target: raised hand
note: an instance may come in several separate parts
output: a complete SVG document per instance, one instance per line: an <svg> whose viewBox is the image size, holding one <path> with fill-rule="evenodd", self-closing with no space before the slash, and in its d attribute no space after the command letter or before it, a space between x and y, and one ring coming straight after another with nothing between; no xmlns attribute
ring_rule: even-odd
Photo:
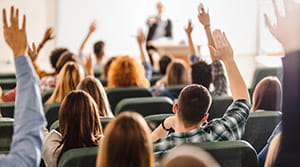
<svg viewBox="0 0 300 167"><path fill-rule="evenodd" d="M27 47L27 43L26 26L26 17L27 16L23 15L23 23L21 28L19 28L19 10L14 8L13 5L10 10L10 26L8 25L6 11L7 10L3 9L3 23L4 35L6 43L9 45L13 52L15 57L24 55Z"/></svg>
<svg viewBox="0 0 300 167"><path fill-rule="evenodd" d="M145 35L143 31L141 30L139 30L138 33L137 37L135 38L137 38L137 42L140 44L144 44L143 43L145 40Z"/></svg>
<svg viewBox="0 0 300 167"><path fill-rule="evenodd" d="M273 3L276 17L277 23L276 25L272 25L267 15L265 15L265 18L266 24L270 31L273 35L282 45L286 53L287 52L292 52L300 49L300 23L299 19L300 13L300 4L296 2L293 0L284 0L285 9L286 13L285 16L281 16L279 12L279 10L275 0L273 0Z"/></svg>
<svg viewBox="0 0 300 167"><path fill-rule="evenodd" d="M32 43L32 47L28 46L28 48L27 52L29 57L31 58L32 62L33 62L37 59L38 53L35 43Z"/></svg>
<svg viewBox="0 0 300 167"><path fill-rule="evenodd" d="M193 30L193 27L191 19L190 21L189 19L187 27L186 26L185 31L188 35L192 35L191 34Z"/></svg>
<svg viewBox="0 0 300 167"><path fill-rule="evenodd" d="M210 50L215 59L218 59L223 61L224 62L230 61L233 60L233 50L224 32L222 32L219 30L215 30L213 33L213 38L215 45L215 47L211 46L209 46L210 48Z"/></svg>
<svg viewBox="0 0 300 167"><path fill-rule="evenodd" d="M91 33L96 32L94 31L98 28L97 27L96 21L93 21L90 26L89 29L89 33Z"/></svg>
<svg viewBox="0 0 300 167"><path fill-rule="evenodd" d="M43 40L47 41L50 40L54 39L55 35L54 37L53 29L54 28L50 27L48 28L47 28L44 34Z"/></svg>
<svg viewBox="0 0 300 167"><path fill-rule="evenodd" d="M199 7L199 11L198 18L200 22L205 28L210 26L210 18L209 13L205 11L203 4L201 3Z"/></svg>
<svg viewBox="0 0 300 167"><path fill-rule="evenodd" d="M94 75L93 72L94 67L92 66L94 66L93 59L91 55L89 55L89 57L88 55L84 64L85 71L88 76L93 76Z"/></svg>

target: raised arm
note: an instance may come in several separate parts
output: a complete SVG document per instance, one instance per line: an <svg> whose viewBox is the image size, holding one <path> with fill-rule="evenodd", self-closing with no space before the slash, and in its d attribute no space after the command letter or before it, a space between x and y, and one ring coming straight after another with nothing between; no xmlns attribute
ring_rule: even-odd
<svg viewBox="0 0 300 167"><path fill-rule="evenodd" d="M216 57L218 59L223 61L225 65L227 72L229 80L231 92L234 100L244 99L250 102L250 99L246 84L239 70L234 58L232 48L225 34L219 30L215 30L213 33L213 38L215 43L215 47L211 46L210 45L210 49Z"/></svg>
<svg viewBox="0 0 300 167"><path fill-rule="evenodd" d="M47 42L53 39L54 39L55 36L54 36L52 27L48 27L50 28L47 28L44 34L44 36L42 40L39 44L37 48L37 53L41 52L40 51Z"/></svg>
<svg viewBox="0 0 300 167"><path fill-rule="evenodd" d="M90 26L89 29L88 33L85 37L80 46L79 51L80 52L82 52L83 51L88 40L92 34L94 31L95 33L95 31L97 27L96 28L96 23L97 22L93 21Z"/></svg>
<svg viewBox="0 0 300 167"><path fill-rule="evenodd" d="M146 50L145 41L145 36L143 32L143 31L140 30L138 33L137 38L138 45L140 53L142 63L144 67L145 71L145 75L148 80L150 80L152 76L152 68L148 54Z"/></svg>
<svg viewBox="0 0 300 167"><path fill-rule="evenodd" d="M190 56L196 56L196 50L193 42L192 35L191 36L193 29L192 22L190 19L188 22L187 28L186 26L185 31L187 35L188 39L189 50Z"/></svg>
<svg viewBox="0 0 300 167"><path fill-rule="evenodd" d="M15 106L15 112L14 119L15 117L13 139L10 151L8 155L0 155L0 167L15 167L19 166L30 167L35 167L39 166L43 146L42 129L45 128L45 121L39 88L39 80L34 70L29 57L25 55L24 57L27 46L26 28L25 30L26 23L25 14L23 17L23 23L20 29L19 26L19 11L13 7L11 7L10 18L10 26L8 25L5 8L3 11L3 24L5 40L12 50L15 58L15 62L17 83L17 96Z"/></svg>
<svg viewBox="0 0 300 167"><path fill-rule="evenodd" d="M214 41L213 39L211 30L210 25L210 18L209 13L205 11L203 4L200 4L199 9L199 11L198 18L200 22L203 26L205 30L206 35L208 40L209 46L211 46L215 47Z"/></svg>

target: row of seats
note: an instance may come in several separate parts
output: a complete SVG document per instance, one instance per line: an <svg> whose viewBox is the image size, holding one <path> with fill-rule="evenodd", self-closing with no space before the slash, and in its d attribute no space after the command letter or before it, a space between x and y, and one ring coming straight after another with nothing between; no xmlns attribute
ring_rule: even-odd
<svg viewBox="0 0 300 167"><path fill-rule="evenodd" d="M280 122L281 118L281 112L273 111L259 111L250 113L250 116L246 125L245 132L242 139L250 143L254 147L257 152L260 152L261 150L267 142L267 140L271 134L276 125ZM0 151L5 151L9 150L9 146L11 141L11 139L13 132L13 121L0 121ZM145 118L149 124L149 126L153 129L155 128L166 118L174 114L159 114L155 115L146 116ZM59 125L58 120L52 120L51 125L49 122L48 127L50 130L53 129L59 130ZM114 118L100 118L101 123L103 128L107 127L105 126Z"/></svg>
<svg viewBox="0 0 300 167"><path fill-rule="evenodd" d="M223 167L257 167L258 165L256 152L250 144L245 141L225 141L221 142L217 142L197 143L191 145L199 147L209 152L219 163ZM88 148L83 148L73 149L69 150L63 154L59 162L58 167L79 167L83 166L88 167L93 167L95 166L98 149L98 147L92 147Z"/></svg>

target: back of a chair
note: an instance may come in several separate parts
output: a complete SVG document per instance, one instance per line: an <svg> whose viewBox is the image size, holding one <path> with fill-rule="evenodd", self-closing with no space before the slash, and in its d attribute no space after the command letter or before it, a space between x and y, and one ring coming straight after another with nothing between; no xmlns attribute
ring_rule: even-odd
<svg viewBox="0 0 300 167"><path fill-rule="evenodd" d="M281 112L275 111L257 111L251 113L247 122L244 135L243 135L242 139L247 141L255 148L257 152L260 152L262 149L266 144L268 139L272 133L277 124L281 121Z"/></svg>
<svg viewBox="0 0 300 167"><path fill-rule="evenodd" d="M15 79L16 78L16 74L14 73L0 73L0 79Z"/></svg>
<svg viewBox="0 0 300 167"><path fill-rule="evenodd" d="M152 74L152 79L151 77L150 82L151 86L155 85L158 80L159 80L164 76L160 74Z"/></svg>
<svg viewBox="0 0 300 167"><path fill-rule="evenodd" d="M224 114L229 106L232 104L233 100L231 96L221 96L219 97L213 97L212 102L212 104L209 110L209 116L208 121L209 121L215 118L221 118Z"/></svg>
<svg viewBox="0 0 300 167"><path fill-rule="evenodd" d="M7 102L5 103L0 103L0 111L3 117L7 117L12 118L14 117L14 114L15 102Z"/></svg>
<svg viewBox="0 0 300 167"><path fill-rule="evenodd" d="M61 157L58 164L58 167L95 167L96 165L96 161L97 157L98 147L89 147L85 148L82 148L72 149L65 152Z"/></svg>
<svg viewBox="0 0 300 167"><path fill-rule="evenodd" d="M45 103L52 95L54 91L54 89L50 89L52 90L48 90L44 92L43 92L41 96L42 96L42 102Z"/></svg>
<svg viewBox="0 0 300 167"><path fill-rule="evenodd" d="M152 115L157 114L172 114L172 108L173 104L172 100L166 97L143 97L139 98L131 98L125 99L119 102L117 106L116 105L115 114L117 115L122 112L125 111L134 111L139 113L144 116Z"/></svg>
<svg viewBox="0 0 300 167"><path fill-rule="evenodd" d="M184 84L181 84L183 85L175 85L167 86L166 89L167 90L171 92L176 99L179 95L182 89L188 85Z"/></svg>
<svg viewBox="0 0 300 167"><path fill-rule="evenodd" d="M15 88L16 86L16 79L12 79L10 78L8 79L0 79L0 85L3 90L5 90L10 89L8 90Z"/></svg>
<svg viewBox="0 0 300 167"><path fill-rule="evenodd" d="M13 130L13 122L15 121L11 120L0 120L0 151L9 151L11 142L12 142Z"/></svg>
<svg viewBox="0 0 300 167"><path fill-rule="evenodd" d="M144 87L117 87L115 88L111 88L106 91L107 95L112 111L114 112L117 105L120 101L127 98L142 97L151 97L152 95L149 89L148 89Z"/></svg>
<svg viewBox="0 0 300 167"><path fill-rule="evenodd" d="M47 104L45 107L45 116L48 124L47 125L47 129L49 129L52 124L57 120L58 120L58 116L60 105L60 103L50 103L52 104Z"/></svg>
<svg viewBox="0 0 300 167"><path fill-rule="evenodd" d="M99 80L104 88L105 87L106 87L108 83L108 82L107 78L99 78Z"/></svg>
<svg viewBox="0 0 300 167"><path fill-rule="evenodd" d="M218 162L222 167L256 167L258 166L257 155L255 150L250 144L245 141L224 141L220 142L207 142L203 143L193 144L192 145L199 147L205 150L211 154Z"/></svg>
<svg viewBox="0 0 300 167"><path fill-rule="evenodd" d="M282 68L280 67L264 67L260 68L257 68L254 73L253 80L251 85L251 89L254 90L254 89L260 80L261 81L264 77L271 76L276 76L280 79L281 79L282 73Z"/></svg>
<svg viewBox="0 0 300 167"><path fill-rule="evenodd" d="M152 129L157 128L163 121L164 120L169 117L172 116L176 116L173 114L156 114L154 115L147 116L146 115L145 120L148 122Z"/></svg>

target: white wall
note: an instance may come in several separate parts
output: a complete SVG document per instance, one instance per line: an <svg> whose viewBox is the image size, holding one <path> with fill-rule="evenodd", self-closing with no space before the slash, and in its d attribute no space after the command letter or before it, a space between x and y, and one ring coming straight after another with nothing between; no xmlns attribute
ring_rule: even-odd
<svg viewBox="0 0 300 167"><path fill-rule="evenodd" d="M77 51L81 42L85 35L92 20L97 19L99 28L91 39L88 44L89 48L86 50L91 50L92 43L101 38L107 42L107 51L111 54L137 54L136 40L131 36L136 34L138 28L142 27L146 30L145 19L155 13L155 3L158 1L140 0L59 0L58 5L58 36L57 45L69 47L74 51ZM212 28L220 28L227 33L237 54L256 54L256 44L257 33L256 28L257 24L257 9L256 0L202 0L210 9L212 24ZM206 44L206 38L203 29L200 25L197 18L197 7L200 1L198 0L162 0L166 7L166 11L173 22L174 28L173 32L175 41L185 40L186 38L183 28L188 19L192 19L194 24L195 29L193 35L196 43Z"/></svg>
<svg viewBox="0 0 300 167"><path fill-rule="evenodd" d="M26 14L27 18L27 30L28 42L34 42L38 43L42 38L43 34L47 27L51 26L55 26L55 0L0 0L0 7L9 9L13 5L20 9L20 14ZM1 18L0 25L0 66L2 72L9 71L13 71L13 65L8 65L13 63L12 58L12 53L8 46L4 41L2 24L2 11L0 17ZM53 41L45 45L45 48L41 51L40 56L38 59L38 63L42 65L44 68L49 69L49 65L48 61L41 61L47 59L48 59L48 54L50 50L54 47L54 41ZM5 68L2 67L5 66Z"/></svg>

